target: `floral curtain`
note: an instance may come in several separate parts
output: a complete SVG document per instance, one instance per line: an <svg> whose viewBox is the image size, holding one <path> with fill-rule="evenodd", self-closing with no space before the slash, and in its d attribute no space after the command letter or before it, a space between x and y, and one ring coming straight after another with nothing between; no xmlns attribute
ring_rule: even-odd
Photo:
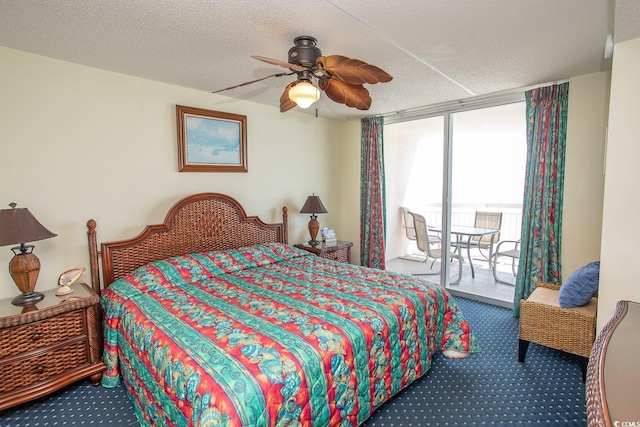
<svg viewBox="0 0 640 427"><path fill-rule="evenodd" d="M383 116L361 119L361 164L360 219L361 265L374 268L385 269L385 230L386 226L385 209L385 183L383 149L383 127L384 121Z"/></svg>
<svg viewBox="0 0 640 427"><path fill-rule="evenodd" d="M518 318L520 309L520 300L528 297L534 289L537 282L561 283L561 233L565 155L569 83L565 83L531 90L525 93L527 108L527 160L523 206L521 254L514 299L514 315Z"/></svg>

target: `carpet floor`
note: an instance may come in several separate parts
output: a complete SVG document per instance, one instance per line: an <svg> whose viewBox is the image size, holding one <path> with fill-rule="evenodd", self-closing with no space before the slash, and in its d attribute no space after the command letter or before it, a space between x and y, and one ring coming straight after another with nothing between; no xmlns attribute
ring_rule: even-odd
<svg viewBox="0 0 640 427"><path fill-rule="evenodd" d="M512 315L511 310L463 298L456 298L479 341L483 353L457 360L448 359L439 354L434 357L431 370L377 410L363 425L367 427L396 426L494 426L509 425L586 426L585 390L577 357L534 344L530 345L524 365L517 361L517 348L518 321ZM134 426L138 424L123 386L112 389L94 387L87 381L80 381L46 397L0 412L0 426L23 427L39 427L97 425Z"/></svg>

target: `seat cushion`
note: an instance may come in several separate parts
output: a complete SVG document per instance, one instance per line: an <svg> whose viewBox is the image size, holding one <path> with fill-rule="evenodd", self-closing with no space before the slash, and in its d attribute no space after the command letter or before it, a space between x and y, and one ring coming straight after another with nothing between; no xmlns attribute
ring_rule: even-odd
<svg viewBox="0 0 640 427"><path fill-rule="evenodd" d="M543 287L537 287L527 299L527 302L533 302L559 308L561 307L559 301L559 292L560 291ZM592 298L588 303L574 309L589 314L595 315L597 311L597 298Z"/></svg>
<svg viewBox="0 0 640 427"><path fill-rule="evenodd" d="M528 302L533 302L537 303L556 307L560 307L558 300L558 290L549 289L544 287L537 287L529 296L527 299Z"/></svg>
<svg viewBox="0 0 640 427"><path fill-rule="evenodd" d="M559 295L559 303L562 308L574 308L583 306L589 302L594 295L598 292L599 278L599 271L600 261L595 261L584 266L574 272L565 281L560 288Z"/></svg>

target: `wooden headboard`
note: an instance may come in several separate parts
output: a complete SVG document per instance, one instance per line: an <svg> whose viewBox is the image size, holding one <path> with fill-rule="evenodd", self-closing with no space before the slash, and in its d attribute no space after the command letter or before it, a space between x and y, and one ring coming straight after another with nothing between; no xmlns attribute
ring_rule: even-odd
<svg viewBox="0 0 640 427"><path fill-rule="evenodd" d="M92 287L99 295L101 289L99 264L101 256L104 285L108 286L114 281L129 274L137 268L150 262L186 254L216 250L232 249L255 244L274 242L288 243L287 208L283 207L283 223L266 224L256 216L247 216L242 206L232 197L216 193L200 193L185 198L177 202L168 212L163 224L149 225L136 237L120 241L101 244L101 252L97 248L96 221L91 218L87 223Z"/></svg>

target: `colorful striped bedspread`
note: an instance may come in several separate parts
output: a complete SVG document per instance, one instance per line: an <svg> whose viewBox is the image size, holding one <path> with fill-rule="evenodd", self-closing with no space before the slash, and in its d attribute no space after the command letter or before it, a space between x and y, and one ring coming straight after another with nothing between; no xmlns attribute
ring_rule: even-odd
<svg viewBox="0 0 640 427"><path fill-rule="evenodd" d="M103 380L104 387L113 387L124 381L141 425L252 426L356 426L368 418L375 409L428 370L434 353L445 349L466 354L479 351L479 347L456 303L443 288L407 276L326 260L287 245L274 243L227 251L193 254L152 263L113 283L103 293L105 350L104 358L107 368Z"/></svg>

